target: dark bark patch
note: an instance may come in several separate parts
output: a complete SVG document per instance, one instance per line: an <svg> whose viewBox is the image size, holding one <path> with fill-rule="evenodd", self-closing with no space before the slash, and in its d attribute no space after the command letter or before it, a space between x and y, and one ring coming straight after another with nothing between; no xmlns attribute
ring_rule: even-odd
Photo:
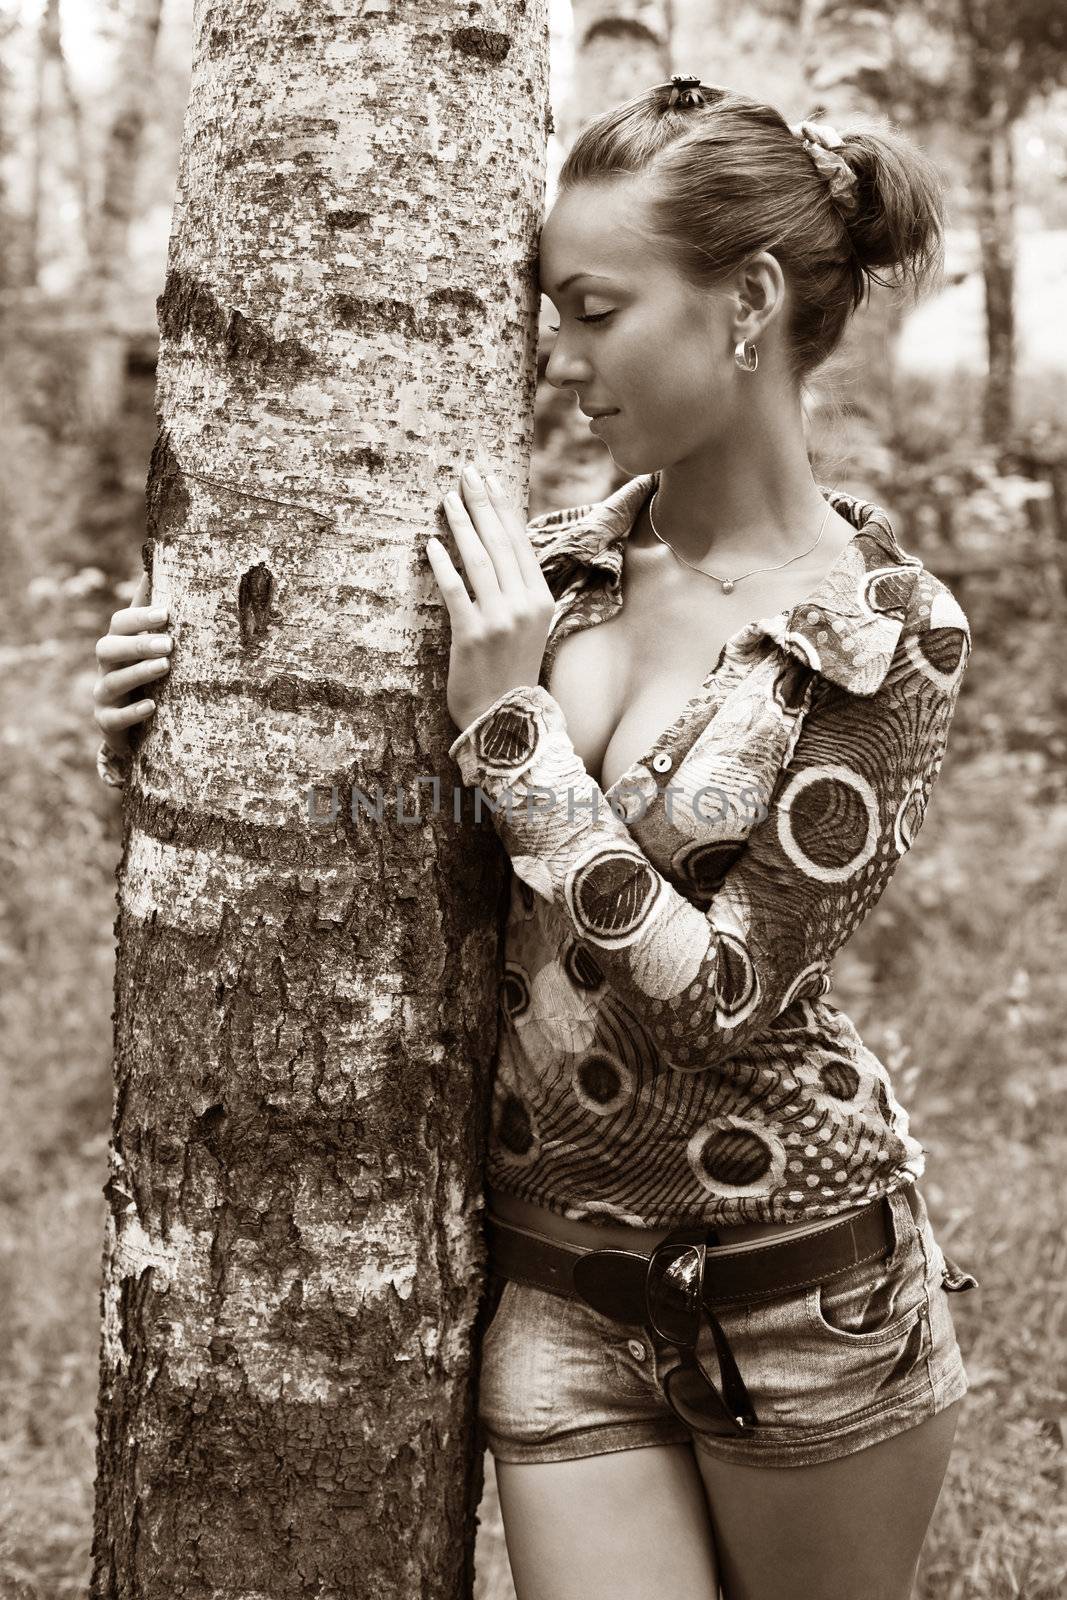
<svg viewBox="0 0 1067 1600"><path fill-rule="evenodd" d="M385 453L367 444L348 450L331 451L330 460L334 469L347 468L355 474L364 472L371 473L384 471L387 463Z"/></svg>
<svg viewBox="0 0 1067 1600"><path fill-rule="evenodd" d="M468 26L453 30L451 37L452 48L459 53L497 65L505 60L510 50L511 41L509 35L499 31L477 26Z"/></svg>
<svg viewBox="0 0 1067 1600"><path fill-rule="evenodd" d="M427 307L435 316L439 342L445 344L452 342L453 330L456 326L464 337L469 336L487 318L487 308L481 298L467 290L448 287L436 290L427 297Z"/></svg>
<svg viewBox="0 0 1067 1600"><path fill-rule="evenodd" d="M146 528L150 540L161 539L184 532L189 510L189 496L184 484L180 465L171 445L169 432L166 427L160 426L152 453L146 488ZM150 557L146 561L146 570L150 571Z"/></svg>
<svg viewBox="0 0 1067 1600"><path fill-rule="evenodd" d="M593 23L582 37L582 49L587 48L593 41L604 40L617 41L626 46L649 44L658 49L662 46L662 37L640 20L616 15L603 17Z"/></svg>
<svg viewBox="0 0 1067 1600"><path fill-rule="evenodd" d="M161 338L178 341L188 334L221 351L228 363L263 369L281 370L288 376L311 371L314 364L311 352L295 340L278 340L261 324L254 322L238 309L224 306L206 284L175 268L167 273L163 292L157 299L156 306Z"/></svg>
<svg viewBox="0 0 1067 1600"><path fill-rule="evenodd" d="M273 576L264 563L259 563L242 574L239 582L237 606L242 644L247 648L261 643L269 621L273 588Z"/></svg>
<svg viewBox="0 0 1067 1600"><path fill-rule="evenodd" d="M415 309L403 302L390 299L374 299L341 293L333 298L333 307L338 326L368 335L383 331L402 334L406 338L419 337L418 321Z"/></svg>
<svg viewBox="0 0 1067 1600"><path fill-rule="evenodd" d="M352 209L327 210L325 217L327 227L333 231L341 231L354 230L364 226L369 220L371 214L367 211L363 211Z"/></svg>

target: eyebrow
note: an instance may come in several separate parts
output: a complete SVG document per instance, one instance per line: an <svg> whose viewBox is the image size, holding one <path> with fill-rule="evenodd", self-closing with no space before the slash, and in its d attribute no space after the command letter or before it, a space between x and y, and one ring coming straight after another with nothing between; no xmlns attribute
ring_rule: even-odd
<svg viewBox="0 0 1067 1600"><path fill-rule="evenodd" d="M615 281L604 275L583 271L572 274L559 284L555 292L558 294L566 290L568 286L580 278L593 278L603 281L611 282Z"/></svg>

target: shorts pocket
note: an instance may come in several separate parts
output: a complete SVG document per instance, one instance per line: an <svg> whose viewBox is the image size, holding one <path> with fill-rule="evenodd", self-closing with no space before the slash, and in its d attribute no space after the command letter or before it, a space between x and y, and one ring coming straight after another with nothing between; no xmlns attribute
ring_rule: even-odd
<svg viewBox="0 0 1067 1600"><path fill-rule="evenodd" d="M900 1340L928 1312L927 1263L923 1242L902 1194L893 1194L889 1199L893 1217L894 1246L887 1256L862 1263L811 1288L804 1306L814 1329L828 1339L846 1344L875 1346Z"/></svg>

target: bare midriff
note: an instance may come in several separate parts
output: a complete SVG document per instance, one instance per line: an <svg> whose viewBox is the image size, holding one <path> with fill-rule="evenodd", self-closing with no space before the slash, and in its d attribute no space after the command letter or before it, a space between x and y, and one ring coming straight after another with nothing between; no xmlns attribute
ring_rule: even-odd
<svg viewBox="0 0 1067 1600"><path fill-rule="evenodd" d="M590 1248L622 1248L648 1254L667 1235L684 1224L680 1222L654 1229L645 1229L609 1222L591 1222L563 1217L547 1208L487 1186L485 1191L487 1210L501 1220L563 1242ZM838 1214L832 1219L821 1218L815 1222L760 1222L714 1225L720 1244L736 1244L751 1239L794 1231L810 1231L866 1209L867 1201Z"/></svg>

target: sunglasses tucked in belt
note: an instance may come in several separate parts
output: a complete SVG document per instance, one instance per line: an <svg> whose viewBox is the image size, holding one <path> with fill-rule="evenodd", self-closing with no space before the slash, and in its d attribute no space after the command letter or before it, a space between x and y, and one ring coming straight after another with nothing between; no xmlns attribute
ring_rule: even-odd
<svg viewBox="0 0 1067 1600"><path fill-rule="evenodd" d="M689 1427L702 1432L746 1435L759 1421L714 1307L777 1299L832 1280L862 1263L891 1255L896 1241L889 1196L881 1196L863 1209L806 1234L774 1236L748 1246L716 1250L708 1273L708 1250L717 1244L714 1228L700 1225L674 1229L648 1255L620 1249L590 1249L558 1241L510 1224L488 1212L485 1221L490 1265L499 1275L584 1302L597 1312L625 1324L649 1326L662 1342L678 1348L681 1360L664 1379L664 1394L673 1411ZM703 1318L709 1325L717 1352L721 1388L717 1387L695 1352ZM914 1184L904 1190L911 1213L918 1221L921 1203Z"/></svg>

